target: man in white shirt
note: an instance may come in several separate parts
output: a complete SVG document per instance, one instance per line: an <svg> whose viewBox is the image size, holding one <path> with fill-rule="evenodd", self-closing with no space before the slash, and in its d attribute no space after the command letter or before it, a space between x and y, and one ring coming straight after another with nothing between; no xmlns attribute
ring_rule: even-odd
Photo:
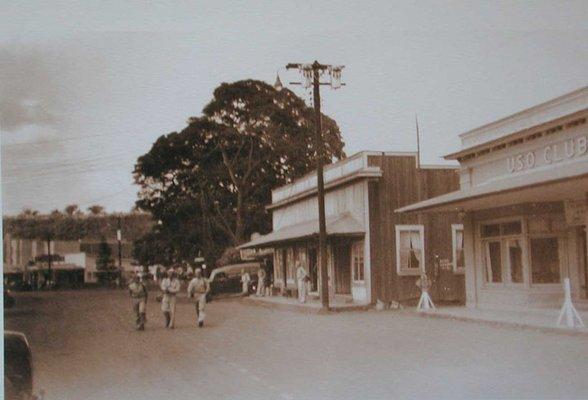
<svg viewBox="0 0 588 400"><path fill-rule="evenodd" d="M163 293L161 308L165 318L165 328L174 329L175 318L176 298L177 293L181 290L181 284L173 269L167 272L167 276L162 281L160 287Z"/></svg>
<svg viewBox="0 0 588 400"><path fill-rule="evenodd" d="M266 273L263 267L260 267L258 271L257 293L255 294L258 296L264 296L265 294L265 289Z"/></svg>
<svg viewBox="0 0 588 400"><path fill-rule="evenodd" d="M298 294L298 298L300 303L305 303L306 299L306 293L308 277L308 274L302 263L299 260L297 263L296 277L297 281Z"/></svg>
<svg viewBox="0 0 588 400"><path fill-rule="evenodd" d="M248 272L247 273L245 269L242 269L241 272L242 293L243 297L247 295L249 291L249 284L251 280L251 278Z"/></svg>
<svg viewBox="0 0 588 400"><path fill-rule="evenodd" d="M195 269L195 276L190 282L188 288L188 297L193 299L199 328L200 327L203 327L205 315L204 311L206 302L206 296L210 289L210 287L207 279L202 276L202 272L200 268Z"/></svg>

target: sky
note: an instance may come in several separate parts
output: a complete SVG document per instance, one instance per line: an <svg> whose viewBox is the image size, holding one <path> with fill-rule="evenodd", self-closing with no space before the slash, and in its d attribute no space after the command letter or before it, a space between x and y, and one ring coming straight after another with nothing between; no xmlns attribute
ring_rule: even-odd
<svg viewBox="0 0 588 400"><path fill-rule="evenodd" d="M136 199L138 187L133 184L132 171L137 158L149 150L156 137L185 128L188 117L199 115L219 83L256 78L273 84L278 73L284 82L299 80L296 73L283 68L288 62L319 62L344 66L343 77L346 86L336 91L322 86L322 110L339 123L348 156L361 150L416 151L415 115L421 134L421 162L428 164L448 163L441 157L460 148L458 134L588 85L588 1L580 1L301 1L169 1L86 1L71 2L55 1L2 2L0 8L0 127L2 151L2 210L5 215L16 214L28 207L45 213L75 203L84 209L93 204L105 205L107 211L130 211ZM290 87L308 102L309 96L301 87Z"/></svg>

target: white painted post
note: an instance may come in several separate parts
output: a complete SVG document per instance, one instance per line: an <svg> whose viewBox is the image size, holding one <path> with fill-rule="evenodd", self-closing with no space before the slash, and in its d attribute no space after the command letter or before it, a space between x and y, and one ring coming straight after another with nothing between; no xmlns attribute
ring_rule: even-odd
<svg viewBox="0 0 588 400"><path fill-rule="evenodd" d="M424 273L416 283L416 285L420 287L422 292L418 303L416 308L419 312L428 310L432 309L436 309L434 304L428 292L429 288L431 287L431 283L428 277Z"/></svg>
<svg viewBox="0 0 588 400"><path fill-rule="evenodd" d="M584 328L584 324L582 319L575 308L572 302L570 282L569 278L564 278L564 303L560 312L559 317L557 322L557 326L564 326L563 322L564 316L566 321L565 326L569 328Z"/></svg>

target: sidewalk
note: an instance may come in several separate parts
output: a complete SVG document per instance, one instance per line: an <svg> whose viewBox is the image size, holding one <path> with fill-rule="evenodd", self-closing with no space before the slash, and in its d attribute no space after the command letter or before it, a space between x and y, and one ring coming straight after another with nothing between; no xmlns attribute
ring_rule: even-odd
<svg viewBox="0 0 588 400"><path fill-rule="evenodd" d="M521 329L531 329L539 331L573 335L588 335L588 328L576 328L558 327L557 322L560 310L554 309L506 310L469 308L462 306L441 306L434 310L418 312L415 307L405 307L401 310L391 310L396 313L427 318L439 318L448 319ZM309 298L306 303L300 304L296 298L279 296L261 297L251 296L243 298L244 303L275 309L293 311L309 314L326 314L334 312L355 311L362 311L374 309L374 305L366 304L359 304L351 302L346 298L337 297L330 300L330 306L328 311L324 311L318 298ZM584 324L588 326L588 310L578 310ZM391 312L389 311L377 311L381 312Z"/></svg>
<svg viewBox="0 0 588 400"><path fill-rule="evenodd" d="M321 301L313 297L308 297L306 303L300 303L297 298L278 296L266 296L262 297L252 296L242 298L246 303L254 305L267 307L284 310L295 311L310 314L323 314L331 312L362 311L373 308L373 305L367 304L359 304L350 302L348 298L336 296L330 299L330 305L328 311L323 310Z"/></svg>
<svg viewBox="0 0 588 400"><path fill-rule="evenodd" d="M509 326L524 329L533 329L541 331L573 334L588 335L588 328L576 328L558 327L557 322L560 310L556 309L503 310L470 308L459 306L453 306L451 307L440 307L435 310L425 311L420 312L415 309L405 309L406 312L424 317L437 318L446 318L464 321L469 321L499 326ZM577 310L583 320L585 326L588 324L588 311Z"/></svg>

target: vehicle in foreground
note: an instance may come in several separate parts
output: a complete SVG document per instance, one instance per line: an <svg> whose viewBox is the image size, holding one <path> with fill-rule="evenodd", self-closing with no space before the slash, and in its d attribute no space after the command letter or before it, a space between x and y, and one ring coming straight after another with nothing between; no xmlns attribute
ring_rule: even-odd
<svg viewBox="0 0 588 400"><path fill-rule="evenodd" d="M23 333L11 331L5 331L4 336L4 353L5 357L4 372L4 398L7 400L40 400L42 397L33 395L33 367L32 352L26 337Z"/></svg>

